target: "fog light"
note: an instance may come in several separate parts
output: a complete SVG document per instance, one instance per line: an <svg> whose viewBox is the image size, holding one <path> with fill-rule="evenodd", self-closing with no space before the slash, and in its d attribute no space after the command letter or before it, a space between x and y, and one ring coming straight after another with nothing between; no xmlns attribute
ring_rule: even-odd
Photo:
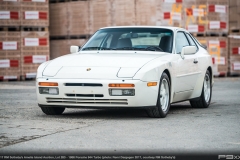
<svg viewBox="0 0 240 160"><path fill-rule="evenodd" d="M109 92L110 96L134 96L135 94L135 90L133 89L109 89Z"/></svg>
<svg viewBox="0 0 240 160"><path fill-rule="evenodd" d="M44 87L39 87L39 93L41 94L45 94L58 95L59 93L59 92L58 88L54 88L50 87L52 88Z"/></svg>

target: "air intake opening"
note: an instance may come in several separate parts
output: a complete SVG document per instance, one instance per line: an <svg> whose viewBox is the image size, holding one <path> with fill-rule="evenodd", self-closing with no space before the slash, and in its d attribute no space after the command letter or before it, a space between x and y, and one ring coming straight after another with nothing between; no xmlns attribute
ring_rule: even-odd
<svg viewBox="0 0 240 160"><path fill-rule="evenodd" d="M104 85L97 83L65 83L65 86L84 86L97 87L101 87Z"/></svg>
<svg viewBox="0 0 240 160"><path fill-rule="evenodd" d="M71 97L104 97L104 95L102 94L66 94L66 96Z"/></svg>

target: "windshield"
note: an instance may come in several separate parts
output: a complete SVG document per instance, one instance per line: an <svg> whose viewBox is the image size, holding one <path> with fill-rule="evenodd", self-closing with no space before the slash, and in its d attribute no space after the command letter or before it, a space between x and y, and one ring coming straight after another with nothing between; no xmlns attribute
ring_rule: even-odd
<svg viewBox="0 0 240 160"><path fill-rule="evenodd" d="M102 29L96 32L90 39L83 47L81 50L83 51L102 50L141 50L156 51L172 53L172 49L173 33L172 31L168 29L152 28L110 28L106 29Z"/></svg>

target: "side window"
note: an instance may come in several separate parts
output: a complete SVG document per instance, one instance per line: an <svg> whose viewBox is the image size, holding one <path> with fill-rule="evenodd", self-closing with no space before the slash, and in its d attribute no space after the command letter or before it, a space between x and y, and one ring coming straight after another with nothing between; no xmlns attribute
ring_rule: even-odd
<svg viewBox="0 0 240 160"><path fill-rule="evenodd" d="M182 32L178 32L176 36L176 53L179 54L180 54L183 47L185 46L189 46L189 43L184 33Z"/></svg>
<svg viewBox="0 0 240 160"><path fill-rule="evenodd" d="M188 34L186 34L191 46L196 46L197 47L196 43L194 41L191 36L187 33Z"/></svg>

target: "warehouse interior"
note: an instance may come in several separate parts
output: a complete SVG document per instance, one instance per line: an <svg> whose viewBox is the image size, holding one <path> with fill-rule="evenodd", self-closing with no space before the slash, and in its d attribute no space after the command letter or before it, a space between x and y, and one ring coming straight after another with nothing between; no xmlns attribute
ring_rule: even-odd
<svg viewBox="0 0 240 160"><path fill-rule="evenodd" d="M44 62L69 53L69 47L72 45L82 46L91 36L94 32L100 28L110 26L130 26L134 25L149 26L173 26L185 28L193 35L197 38L199 42L207 46L209 52L213 58L214 75L218 77L235 76L240 76L240 0L73 0L0 0L0 81L17 80L23 80L35 78L38 66Z"/></svg>

